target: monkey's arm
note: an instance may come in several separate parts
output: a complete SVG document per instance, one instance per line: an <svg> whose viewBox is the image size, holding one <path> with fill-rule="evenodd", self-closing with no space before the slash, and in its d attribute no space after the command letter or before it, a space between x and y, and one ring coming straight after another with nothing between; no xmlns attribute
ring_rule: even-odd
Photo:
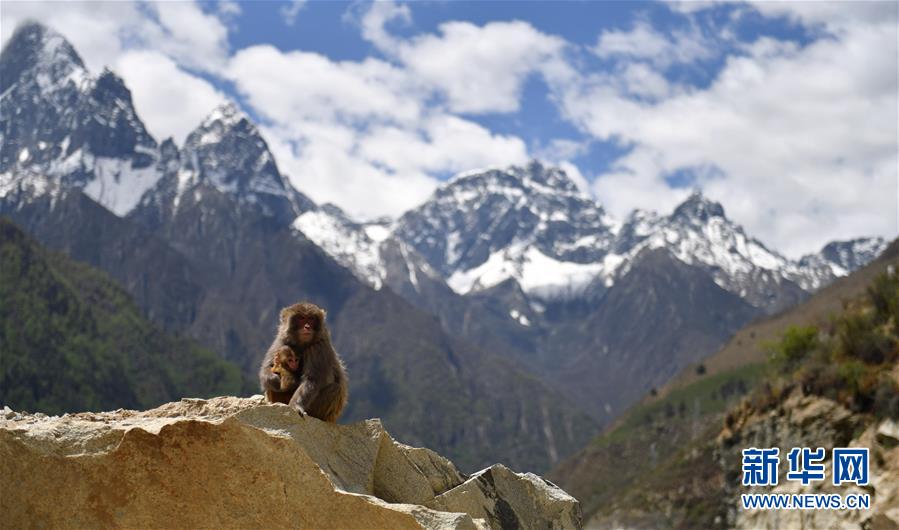
<svg viewBox="0 0 899 530"><path fill-rule="evenodd" d="M259 374L259 380L263 392L270 391L280 391L281 380L280 375L272 372L273 364L272 354L270 352L263 361L260 367Z"/></svg>
<svg viewBox="0 0 899 530"><path fill-rule="evenodd" d="M270 390L273 391L280 391L281 387L281 378L279 374L273 373L269 373L269 374L261 378L261 384L264 391Z"/></svg>
<svg viewBox="0 0 899 530"><path fill-rule="evenodd" d="M311 403L313 403L320 390L319 386L312 379L304 378L302 382L296 390L290 400L289 405L305 416L307 410Z"/></svg>

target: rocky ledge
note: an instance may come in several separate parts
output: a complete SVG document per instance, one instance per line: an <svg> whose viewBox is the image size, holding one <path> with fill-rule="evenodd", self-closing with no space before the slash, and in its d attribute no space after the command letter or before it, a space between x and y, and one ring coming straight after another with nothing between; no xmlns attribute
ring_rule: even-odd
<svg viewBox="0 0 899 530"><path fill-rule="evenodd" d="M328 424L312 418L300 418L285 405L268 405L259 395L251 398L220 397L207 400L187 399L147 411L123 410L55 416L20 414L5 407L0 415L0 502L4 527L152 528L474 528L581 528L582 522L579 503L555 485L531 473L514 473L500 463L470 476L460 473L451 462L428 449L410 447L393 440L377 419L346 425Z"/></svg>

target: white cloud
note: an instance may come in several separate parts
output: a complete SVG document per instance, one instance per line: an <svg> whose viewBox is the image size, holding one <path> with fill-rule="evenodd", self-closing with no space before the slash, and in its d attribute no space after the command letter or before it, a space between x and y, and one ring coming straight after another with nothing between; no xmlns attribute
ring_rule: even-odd
<svg viewBox="0 0 899 530"><path fill-rule="evenodd" d="M764 0L750 2L751 7L768 17L784 16L806 25L822 25L833 30L838 30L854 24L871 24L875 25L891 20L895 21L899 7L895 2L838 2L805 2L801 1L787 2L773 2Z"/></svg>
<svg viewBox="0 0 899 530"><path fill-rule="evenodd" d="M658 31L646 21L639 20L630 31L610 30L601 32L593 53L602 58L625 58L635 60L647 60L659 68L665 68L676 63L689 63L713 57L718 53L714 43L705 37L697 26L693 25L687 30L677 30L668 35Z"/></svg>
<svg viewBox="0 0 899 530"><path fill-rule="evenodd" d="M616 75L621 91L630 95L655 100L661 99L670 95L673 89L667 79L660 73L645 63L629 63L622 66Z"/></svg>
<svg viewBox="0 0 899 530"><path fill-rule="evenodd" d="M418 171L437 173L458 172L476 167L526 163L527 151L524 143L519 137L495 135L488 130L473 122L445 114L438 114L426 118L418 130L401 130L395 127L374 128L360 140L359 153L369 161L402 173Z"/></svg>
<svg viewBox="0 0 899 530"><path fill-rule="evenodd" d="M207 82L180 69L174 61L161 53L149 51L127 52L119 58L114 69L126 79L131 89L135 106L140 116L153 118L146 121L147 127L154 136L161 140L168 136L173 136L177 144L182 145L187 135L218 105L226 100L225 96L218 91Z"/></svg>
<svg viewBox="0 0 899 530"><path fill-rule="evenodd" d="M869 16L853 22L830 23L839 35L820 39L804 48L764 38L745 48L745 56L730 56L720 74L707 89L685 89L653 102L635 100L621 85L602 76L585 75L576 83L554 86L565 116L595 137L634 145L633 150L617 161L613 170L594 181L594 189L601 202L619 217L636 207L667 211L689 190L673 190L663 177L683 168L716 167L721 173L697 176L707 194L723 203L729 215L772 246L793 256L816 250L829 240L875 234L893 237L897 234L897 45L896 15L872 23Z"/></svg>
<svg viewBox="0 0 899 530"><path fill-rule="evenodd" d="M333 62L321 54L305 52L282 52L274 47L265 45L246 48L236 54L228 67L227 74L241 92L248 97L252 106L274 121L281 120L288 116L292 118L331 120L339 118L363 120L376 118L408 122L417 120L421 113L421 105L418 98L412 96L414 81L405 74L385 62L371 59L360 62Z"/></svg>
<svg viewBox="0 0 899 530"><path fill-rule="evenodd" d="M224 23L214 15L205 13L195 2L177 1L179 2L154 2L147 4L152 17L157 23L146 21L139 28L139 34L144 40L145 47L163 52L175 59L178 63L197 70L217 72L226 64L228 57L228 46L227 42L228 30Z"/></svg>
<svg viewBox="0 0 899 530"><path fill-rule="evenodd" d="M411 23L411 11L407 5L399 5L390 0L372 2L368 9L361 16L360 22L363 38L382 50L388 52L394 52L398 45L398 40L387 31L386 25L392 22L407 24Z"/></svg>
<svg viewBox="0 0 899 530"><path fill-rule="evenodd" d="M396 52L400 61L420 78L428 82L446 97L449 109L455 112L479 113L498 112L514 112L519 110L523 83L529 74L540 71L544 64L558 60L566 42L560 38L543 34L524 21L493 22L480 27L467 22L447 22L439 27L441 35L422 35L399 45Z"/></svg>
<svg viewBox="0 0 899 530"><path fill-rule="evenodd" d="M263 127L262 132L281 168L296 188L301 190L319 204L334 203L358 219L369 219L387 215L396 215L425 200L437 186L437 180L420 171L396 173L376 165L354 153L353 149L358 139L356 132L349 127L309 122L281 128Z"/></svg>
<svg viewBox="0 0 899 530"><path fill-rule="evenodd" d="M299 13L306 5L308 0L291 0L288 4L282 7L279 11L288 26L293 26Z"/></svg>
<svg viewBox="0 0 899 530"><path fill-rule="evenodd" d="M233 22L238 17L242 14L242 9L236 0L220 0L217 4L217 11L220 18L229 22Z"/></svg>
<svg viewBox="0 0 899 530"><path fill-rule="evenodd" d="M375 2L363 16L361 22L363 37L414 74L420 80L445 97L448 108L451 112L467 113L514 112L519 110L522 87L529 74L540 72L551 75L568 67L561 58L567 42L563 39L542 33L526 22L520 21L493 22L480 26L462 21L445 22L438 27L439 34L422 34L409 39L398 38L387 31L384 26L393 21L411 23L411 13L407 6L398 6L391 2Z"/></svg>

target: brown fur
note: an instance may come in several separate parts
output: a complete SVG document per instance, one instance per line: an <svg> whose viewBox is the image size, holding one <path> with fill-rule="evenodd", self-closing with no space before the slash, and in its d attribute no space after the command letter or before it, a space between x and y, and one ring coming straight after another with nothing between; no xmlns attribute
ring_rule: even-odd
<svg viewBox="0 0 899 530"><path fill-rule="evenodd" d="M330 422L335 422L345 407L348 397L348 388L346 372L343 364L331 343L330 333L325 320L326 312L312 303L298 303L281 310L277 335L262 362L259 374L261 387L268 401L286 403L300 412ZM274 372L279 354L285 347L298 357L299 363L297 374L287 371L290 375L299 375L293 386L283 383L281 374ZM301 341L296 320L301 317L314 318L317 325L312 338L306 344Z"/></svg>

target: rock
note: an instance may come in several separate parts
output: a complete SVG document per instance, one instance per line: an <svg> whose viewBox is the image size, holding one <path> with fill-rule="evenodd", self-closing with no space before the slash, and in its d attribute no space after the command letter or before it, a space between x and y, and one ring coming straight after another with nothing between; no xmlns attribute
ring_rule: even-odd
<svg viewBox="0 0 899 530"><path fill-rule="evenodd" d="M887 419L880 423L877 429L876 438L879 444L887 448L892 448L899 445L899 423L891 419Z"/></svg>
<svg viewBox="0 0 899 530"><path fill-rule="evenodd" d="M582 527L582 515L578 501L550 482L532 473L517 474L499 463L475 474L462 484L436 497L430 506L444 511L469 513L474 517L485 519L493 528L512 529L577 528Z"/></svg>
<svg viewBox="0 0 899 530"><path fill-rule="evenodd" d="M340 426L298 416L285 405L267 405L260 395L252 398L221 397L207 400L187 399L146 411L119 410L111 412L71 414L59 417L18 414L5 408L0 420L0 504L5 527L87 527L352 528L428 528L451 529L512 528L510 520L522 528L580 528L580 505L563 491L533 474L517 474L498 464L467 479L449 461L430 450L406 446L394 440L376 419Z"/></svg>

